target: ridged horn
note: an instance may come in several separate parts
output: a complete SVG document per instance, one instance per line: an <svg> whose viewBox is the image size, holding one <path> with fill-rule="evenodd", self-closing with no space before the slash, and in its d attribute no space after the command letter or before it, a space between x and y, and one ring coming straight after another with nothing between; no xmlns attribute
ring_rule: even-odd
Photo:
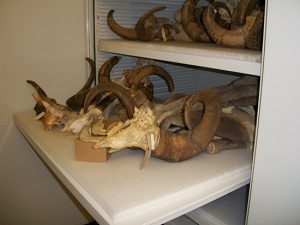
<svg viewBox="0 0 300 225"><path fill-rule="evenodd" d="M117 64L121 58L122 57L114 56L110 58L101 66L101 67L98 73L98 83L103 83L112 81L110 79L110 73L113 67L113 66Z"/></svg>
<svg viewBox="0 0 300 225"><path fill-rule="evenodd" d="M107 16L107 23L110 29L116 34L122 38L129 40L137 40L137 33L135 29L126 28L122 26L121 26L117 23L113 17L114 10L110 10Z"/></svg>
<svg viewBox="0 0 300 225"><path fill-rule="evenodd" d="M101 83L99 84L90 91L86 97L84 104L84 111L86 112L90 104L95 97L100 94L106 92L110 92L118 96L118 97L125 107L127 111L129 119L133 117L134 109L135 105L136 106L135 102L131 96L127 91L126 89L119 85L111 82L107 82L109 83Z"/></svg>
<svg viewBox="0 0 300 225"><path fill-rule="evenodd" d="M212 39L215 42L219 45L228 47L239 48L244 48L245 46L245 38L246 40L245 34L242 28L242 27L229 30L223 28L219 25L217 24L215 20L215 16L213 8L211 6L207 6L209 7L206 7L203 13L203 22L206 29L209 35Z"/></svg>
<svg viewBox="0 0 300 225"><path fill-rule="evenodd" d="M261 11L257 17L246 39L246 47L253 50L257 50L261 49L263 25L264 21L264 13Z"/></svg>
<svg viewBox="0 0 300 225"><path fill-rule="evenodd" d="M181 10L181 22L184 30L187 34L193 41L199 42L203 42L207 43L212 41L211 40L202 24L196 20L195 15L195 8L198 2L198 0L186 0Z"/></svg>
<svg viewBox="0 0 300 225"><path fill-rule="evenodd" d="M160 134L160 140L156 149L152 153L152 155L161 159L174 162L179 161L185 160L191 158L205 150L215 134L221 117L221 104L219 99L215 92L207 89L198 92L190 96L187 100L185 106L185 115L188 115L188 111L190 110L194 103L201 102L204 106L204 113L202 119L199 123L195 128L190 130L186 133L172 133L164 129L161 129ZM186 118L188 122L190 118Z"/></svg>
<svg viewBox="0 0 300 225"><path fill-rule="evenodd" d="M172 78L170 74L163 68L159 66L152 65L149 65L142 67L135 76L133 76L131 81L129 81L131 85L137 87L140 82L146 77L152 75L157 75L166 81L166 83L168 87L168 91L171 92L174 90L174 83Z"/></svg>
<svg viewBox="0 0 300 225"><path fill-rule="evenodd" d="M257 1L258 0L240 0L240 1L237 6L234 10L231 18L231 22L232 26L242 26L244 25L246 21L246 17L250 15Z"/></svg>
<svg viewBox="0 0 300 225"><path fill-rule="evenodd" d="M79 111L82 107L84 102L85 97L92 85L96 78L96 67L95 63L92 59L87 57L85 59L88 63L90 67L90 73L89 77L87 81L80 91L78 92L74 95L67 99L66 103L71 109L75 111Z"/></svg>
<svg viewBox="0 0 300 225"><path fill-rule="evenodd" d="M142 16L140 18L136 24L135 29L137 33L137 36L138 40L145 41L151 41L155 40L155 33L151 27L144 27L146 26L146 22L149 17L153 16L154 13L165 9L167 7L165 6L158 6L148 11Z"/></svg>

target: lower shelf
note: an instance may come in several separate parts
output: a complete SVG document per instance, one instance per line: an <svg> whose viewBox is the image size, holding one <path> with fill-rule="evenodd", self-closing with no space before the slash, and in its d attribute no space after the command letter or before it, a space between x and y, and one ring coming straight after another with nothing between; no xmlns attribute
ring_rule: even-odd
<svg viewBox="0 0 300 225"><path fill-rule="evenodd" d="M245 225L246 210L248 195L248 186L245 186L224 196L216 200L177 218L166 223L164 225Z"/></svg>
<svg viewBox="0 0 300 225"><path fill-rule="evenodd" d="M251 170L252 156L251 152L243 149L239 150L229 150L213 155L203 153L192 159L178 163L169 163L152 157L146 168L139 170L139 164L143 157L143 151L124 150L113 154L106 163L97 163L76 161L74 150L74 137L69 133L64 133L56 129L51 131L44 131L41 121L33 121L34 112L22 112L14 115L15 124L37 153L96 220L100 224L123 225L161 224L187 213L233 191L249 183Z"/></svg>

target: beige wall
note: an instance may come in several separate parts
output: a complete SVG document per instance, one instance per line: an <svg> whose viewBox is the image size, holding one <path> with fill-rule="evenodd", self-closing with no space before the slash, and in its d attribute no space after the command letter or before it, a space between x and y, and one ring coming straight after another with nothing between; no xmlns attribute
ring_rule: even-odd
<svg viewBox="0 0 300 225"><path fill-rule="evenodd" d="M0 108L1 112L0 123L0 224L12 225L27 224L33 225L38 224L46 225L73 224L83 224L88 221L46 168L30 146L14 126L12 118L12 113L32 109L34 103L31 95L33 88L26 83L27 78L37 82L44 88L48 95L63 103L65 99L79 89L85 80L84 61L84 0L78 0L0 0Z"/></svg>

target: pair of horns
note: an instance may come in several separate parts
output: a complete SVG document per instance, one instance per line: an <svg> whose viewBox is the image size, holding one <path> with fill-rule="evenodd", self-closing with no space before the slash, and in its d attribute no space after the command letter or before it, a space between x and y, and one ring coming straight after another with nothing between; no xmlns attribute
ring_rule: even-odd
<svg viewBox="0 0 300 225"><path fill-rule="evenodd" d="M154 13L165 9L167 7L165 6L159 6L152 9L147 12L142 16L140 18L137 23L136 22L135 28L126 28L118 24L115 20L113 16L114 10L110 10L107 16L107 23L109 27L114 33L123 38L129 40L154 41L153 40L155 39L153 29L152 27L148 27L148 28L145 26L146 22L149 18L154 17Z"/></svg>
<svg viewBox="0 0 300 225"><path fill-rule="evenodd" d="M121 57L112 57L104 63L99 72L99 84L92 89L90 91L87 95L84 102L84 111L87 111L88 107L96 96L102 97L104 92L109 92L115 94L121 101L125 105L128 113L131 118L132 116L134 105L131 104L132 101L127 98L132 98L129 91L120 85L112 82L109 77L110 72L114 65L118 63ZM138 88L138 86L143 79L151 75L157 75L166 81L168 88L169 92L172 92L174 89L174 83L170 74L166 70L161 67L153 65L148 65L140 68L137 73L128 80L130 88ZM111 96L103 99L106 105L110 103L106 102L113 96ZM130 109L126 107L128 106Z"/></svg>

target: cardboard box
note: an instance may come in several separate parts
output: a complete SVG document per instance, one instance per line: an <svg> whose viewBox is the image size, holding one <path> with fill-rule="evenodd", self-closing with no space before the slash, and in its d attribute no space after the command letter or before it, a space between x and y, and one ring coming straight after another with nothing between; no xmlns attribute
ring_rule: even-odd
<svg viewBox="0 0 300 225"><path fill-rule="evenodd" d="M110 154L105 148L95 149L92 146L96 143L92 142L84 142L78 139L75 139L75 156L78 161L98 162L106 162L109 158Z"/></svg>

